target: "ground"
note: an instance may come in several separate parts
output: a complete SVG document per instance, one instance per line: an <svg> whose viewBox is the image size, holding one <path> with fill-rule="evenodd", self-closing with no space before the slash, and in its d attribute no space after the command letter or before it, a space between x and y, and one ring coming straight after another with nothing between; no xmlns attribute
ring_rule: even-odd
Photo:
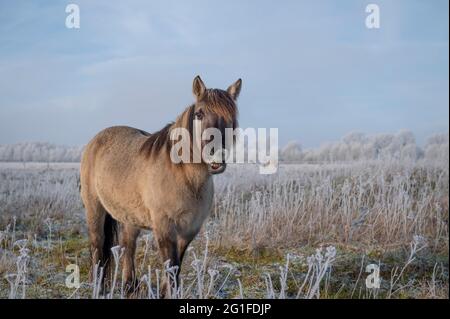
<svg viewBox="0 0 450 319"><path fill-rule="evenodd" d="M182 284L172 297L204 298L448 298L448 164L415 162L376 161L368 163L306 165L281 165L275 175L259 175L256 166L230 166L224 174L214 177L216 189L214 210L188 252L182 268ZM115 290L100 292L90 280L89 250L83 208L78 191L79 181L78 164L2 163L0 169L0 298L117 298L126 297L122 289L120 257L116 276ZM144 232L140 237L136 264L141 287L132 298L156 298L164 271L151 232ZM380 287L368 288L366 280L373 272L365 268L372 264L379 267ZM80 288L71 287L73 273L65 269L70 263L78 266L80 277ZM120 256L120 248L115 251Z"/></svg>

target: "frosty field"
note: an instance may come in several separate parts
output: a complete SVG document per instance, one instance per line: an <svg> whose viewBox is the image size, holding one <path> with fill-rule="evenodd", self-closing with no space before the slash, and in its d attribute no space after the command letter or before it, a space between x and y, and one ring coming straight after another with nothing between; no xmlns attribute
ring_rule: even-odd
<svg viewBox="0 0 450 319"><path fill-rule="evenodd" d="M215 197L213 213L192 245L183 264L181 286L171 297L207 298L448 298L448 234L449 170L447 161L380 160L376 161L359 161L343 164L282 164L275 175L259 175L256 165L231 165L224 174L215 177ZM0 163L0 298L125 298L121 285L120 248L115 249L117 266L115 290L101 294L95 284L89 281L89 252L83 208L79 194L78 164ZM159 298L158 288L165 269L158 257L151 232L143 232L140 237L136 263L140 280L140 290L133 298ZM79 267L81 287L73 288L66 287L66 266L74 263ZM379 265L381 279L379 288L367 288L368 264Z"/></svg>

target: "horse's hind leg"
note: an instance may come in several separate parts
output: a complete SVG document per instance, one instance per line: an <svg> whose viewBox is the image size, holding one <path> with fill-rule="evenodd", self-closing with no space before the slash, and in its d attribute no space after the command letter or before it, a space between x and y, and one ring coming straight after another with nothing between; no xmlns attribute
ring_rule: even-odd
<svg viewBox="0 0 450 319"><path fill-rule="evenodd" d="M92 267L91 272L91 279L93 278L95 266L97 264L101 267L106 266L102 264L104 260L103 252L103 248L105 240L105 236L104 229L105 219L107 212L103 207L98 199L89 196L89 198L83 197L84 203L86 210L86 216L90 246Z"/></svg>
<svg viewBox="0 0 450 319"><path fill-rule="evenodd" d="M123 259L123 273L124 277L123 279L127 286L127 290L130 292L134 291L137 285L136 275L135 270L134 259L136 248L136 241L141 229L129 224L124 224L121 230L120 237L120 246L125 248Z"/></svg>

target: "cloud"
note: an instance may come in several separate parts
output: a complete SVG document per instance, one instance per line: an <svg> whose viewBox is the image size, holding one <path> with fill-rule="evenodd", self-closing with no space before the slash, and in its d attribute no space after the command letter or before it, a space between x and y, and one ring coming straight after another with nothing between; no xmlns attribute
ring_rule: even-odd
<svg viewBox="0 0 450 319"><path fill-rule="evenodd" d="M106 126L117 124L133 125L151 131L160 128L192 102L191 85L194 76L200 74L208 86L225 88L240 76L245 81L239 102L242 125L254 127L279 127L281 142L297 139L307 146L334 139L351 130L365 130L369 133L409 128L421 139L438 128L448 128L448 45L448 2L398 1L380 1L382 29L375 31L364 28L366 1L354 1L343 4L330 1L288 1L276 6L271 1L249 2L230 1L226 3L155 1L108 2L79 0L82 28L76 31L64 28L64 3L46 2L2 2L0 10L0 135L0 143L33 140L43 140L65 144L83 144L97 131Z"/></svg>

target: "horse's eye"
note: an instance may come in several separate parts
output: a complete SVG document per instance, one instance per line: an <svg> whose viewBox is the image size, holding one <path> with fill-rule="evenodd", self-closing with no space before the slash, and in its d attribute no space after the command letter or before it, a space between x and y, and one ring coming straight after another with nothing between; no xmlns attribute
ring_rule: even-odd
<svg viewBox="0 0 450 319"><path fill-rule="evenodd" d="M194 115L196 119L201 120L203 117L203 113L202 111L198 111L194 113Z"/></svg>

